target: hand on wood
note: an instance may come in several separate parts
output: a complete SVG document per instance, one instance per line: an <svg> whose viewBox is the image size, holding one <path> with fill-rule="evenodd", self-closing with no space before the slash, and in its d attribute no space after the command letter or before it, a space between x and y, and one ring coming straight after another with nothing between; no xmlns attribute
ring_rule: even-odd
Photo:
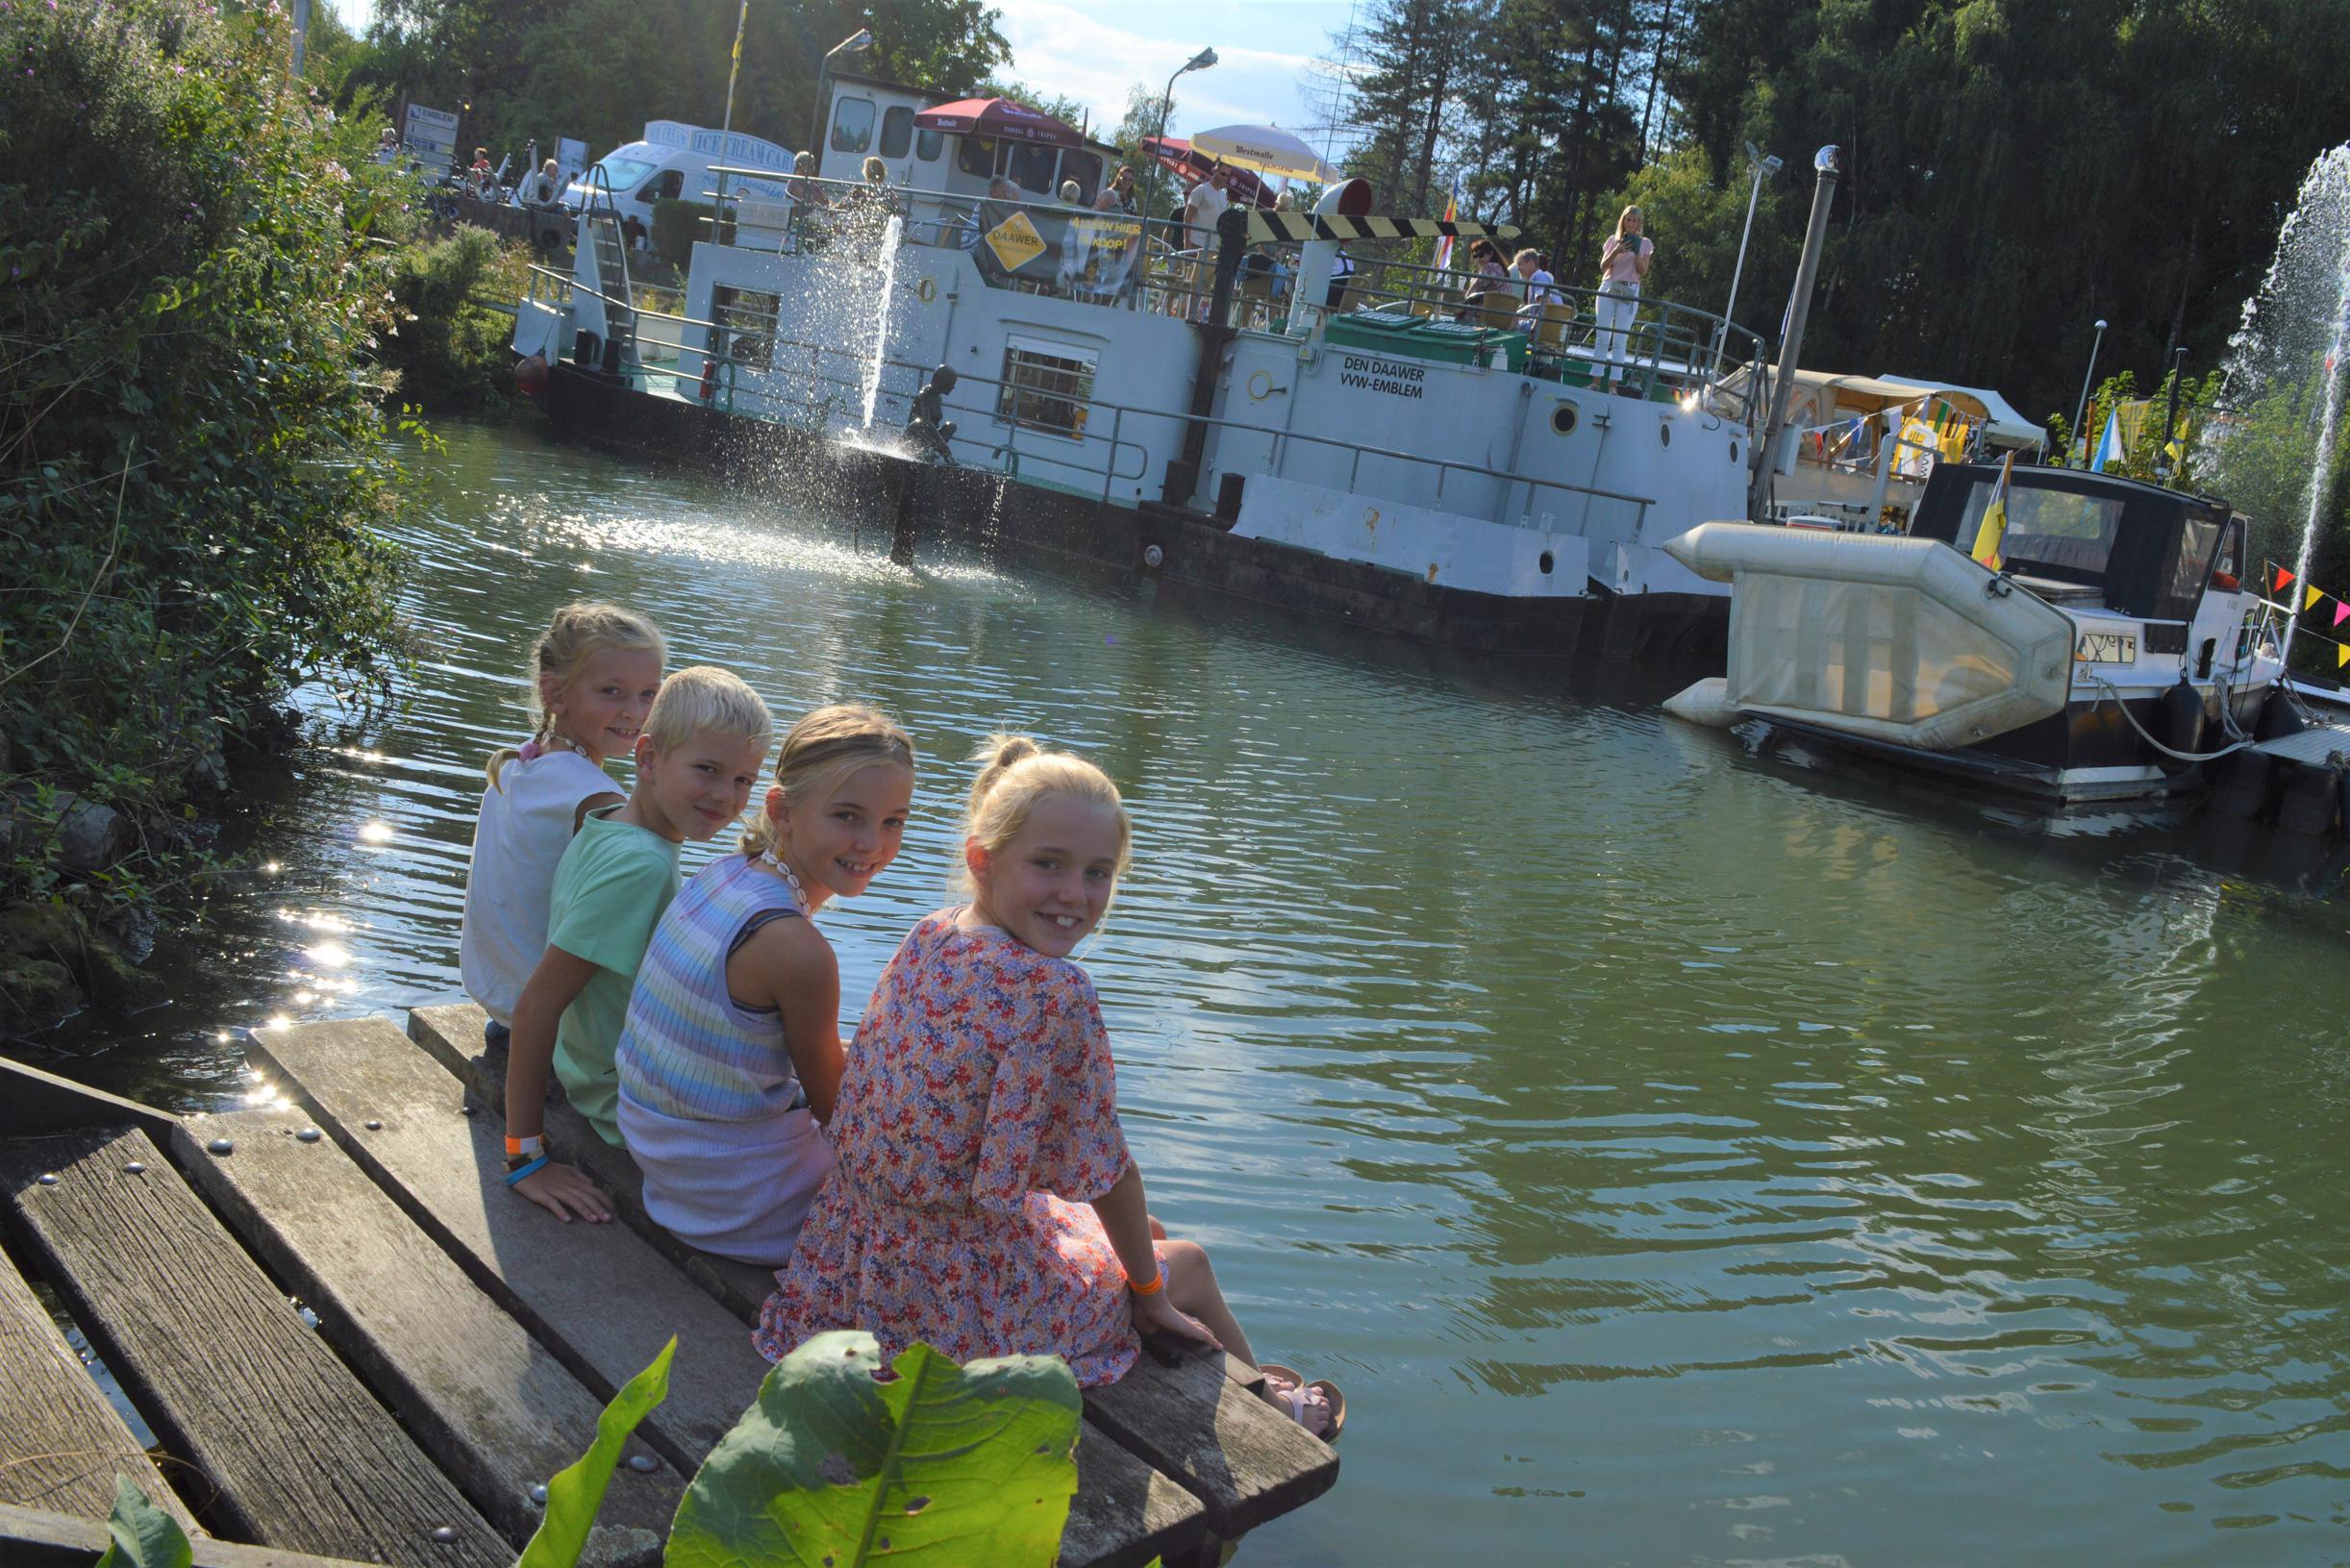
<svg viewBox="0 0 2350 1568"><path fill-rule="evenodd" d="M515 1184L512 1190L569 1224L574 1214L592 1223L608 1222L613 1217L611 1204L601 1190L574 1165L549 1163Z"/></svg>

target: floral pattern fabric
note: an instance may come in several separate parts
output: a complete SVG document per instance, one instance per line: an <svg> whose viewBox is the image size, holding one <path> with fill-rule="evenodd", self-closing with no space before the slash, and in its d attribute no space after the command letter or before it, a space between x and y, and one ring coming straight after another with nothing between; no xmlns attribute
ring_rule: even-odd
<svg viewBox="0 0 2350 1568"><path fill-rule="evenodd" d="M762 1313L754 1343L772 1361L818 1332L852 1327L873 1332L888 1356L920 1339L960 1361L1020 1353L1062 1356L1085 1387L1116 1381L1139 1355L1121 1264L1088 1202L1108 1194L1131 1162L1115 1108L1114 1070L1097 1001L1087 972L991 930L962 931L952 909L928 916L909 933L884 972L853 1044L830 1132L837 1158Z"/></svg>

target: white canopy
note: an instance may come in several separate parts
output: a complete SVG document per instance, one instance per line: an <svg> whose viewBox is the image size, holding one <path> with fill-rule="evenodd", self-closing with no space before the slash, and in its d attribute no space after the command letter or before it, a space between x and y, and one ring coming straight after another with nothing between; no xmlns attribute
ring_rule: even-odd
<svg viewBox="0 0 2350 1568"><path fill-rule="evenodd" d="M1294 134L1270 125L1234 125L1199 133L1190 138L1192 149L1225 163L1267 175L1308 179L1328 185L1342 176Z"/></svg>
<svg viewBox="0 0 2350 1568"><path fill-rule="evenodd" d="M1947 383L1886 374L1877 379L1886 382L1903 384L1923 391L1958 391L1978 400L1987 411L1989 436L1999 445L2038 445L2046 443L2047 436L2043 426L2025 417L1995 390L1957 386Z"/></svg>

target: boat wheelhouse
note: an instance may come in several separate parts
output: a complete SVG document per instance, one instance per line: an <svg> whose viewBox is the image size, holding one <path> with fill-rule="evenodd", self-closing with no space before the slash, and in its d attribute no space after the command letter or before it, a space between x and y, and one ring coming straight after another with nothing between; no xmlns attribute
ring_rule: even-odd
<svg viewBox="0 0 2350 1568"><path fill-rule="evenodd" d="M1742 396L1712 366L1756 364L1760 342L1718 315L1649 300L1625 343L1597 336L1594 291L1561 285L1539 301L1372 254L1365 238L1412 227L1372 216L1362 182L1333 187L1313 215L1231 212L1213 239L1091 206L1107 151L1068 127L987 137L914 91L844 77L831 99L824 154L828 174L870 154L906 178L884 190L837 178L802 181L782 245L731 243L727 227L694 248L681 311L643 309L610 224L588 210L570 274L538 269L517 314L515 351L549 363L548 403L559 423L603 439L789 471L818 463L863 473L900 538L981 534L997 549L1090 562L1481 653L1557 656L1590 648L1671 663L1718 659L1725 593L1668 557L1662 544L1701 519L1741 515L1759 401ZM1078 203L1032 199L1054 177L1078 183ZM1000 173L1016 198L988 194Z"/></svg>
<svg viewBox="0 0 2350 1568"><path fill-rule="evenodd" d="M2159 796L2204 782L2200 764L2250 742L2283 667L2273 608L2243 583L2246 523L2222 502L2109 475L2037 467L2000 465L1958 462L1934 468L1908 537L1710 523L1672 542L1674 556L1733 590L1727 675L1699 683L1667 705L1678 716L1725 725L1751 718L1868 756L2059 803ZM1973 559L1995 499L2005 515L1993 568Z"/></svg>

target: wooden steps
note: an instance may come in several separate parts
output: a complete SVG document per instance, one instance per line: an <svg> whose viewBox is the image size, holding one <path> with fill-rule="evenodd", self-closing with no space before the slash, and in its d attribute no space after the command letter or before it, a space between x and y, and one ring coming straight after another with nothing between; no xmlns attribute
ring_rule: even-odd
<svg viewBox="0 0 2350 1568"><path fill-rule="evenodd" d="M606 1502L590 1559L605 1565L649 1563L690 1472L749 1404L767 1366L748 1341L772 1274L686 1248L647 1219L636 1167L554 1094L546 1117L552 1144L612 1192L620 1224L565 1224L503 1189L503 1055L484 1054L478 1008L416 1008L407 1033L380 1017L264 1031L253 1050L292 1106L177 1120L0 1059L0 1207L21 1263L47 1276L173 1460L157 1472L64 1345L34 1293L0 1267L0 1561L86 1563L59 1516L103 1517L114 1478L26 1456L105 1452L166 1507L176 1485L199 1525L285 1553L439 1565L506 1564L537 1522L531 1487L586 1450L600 1405L676 1335L669 1398L641 1427ZM1227 1357L1146 1344L1143 1361L1115 1386L1088 1391L1075 1499L1059 1559L1067 1567L1214 1561L1221 1543L1328 1490L1337 1457L1257 1397L1257 1376ZM201 1542L198 1564L274 1568L250 1549ZM156 1149L168 1140L187 1180ZM315 1313L314 1332L286 1295Z"/></svg>

